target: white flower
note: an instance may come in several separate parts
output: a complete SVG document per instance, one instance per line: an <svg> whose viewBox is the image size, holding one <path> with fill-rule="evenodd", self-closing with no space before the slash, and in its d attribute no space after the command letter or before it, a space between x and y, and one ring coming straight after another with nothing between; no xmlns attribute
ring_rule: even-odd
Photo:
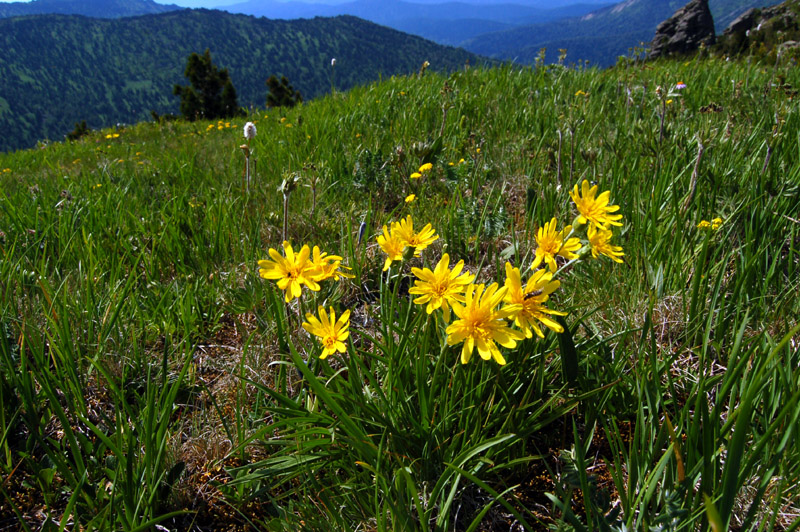
<svg viewBox="0 0 800 532"><path fill-rule="evenodd" d="M337 62L336 58L332 58L331 61L331 65L333 68L336 64L336 60Z"/></svg>
<svg viewBox="0 0 800 532"><path fill-rule="evenodd" d="M251 122L247 122L244 127L244 137L249 140L255 138L257 132L255 124Z"/></svg>

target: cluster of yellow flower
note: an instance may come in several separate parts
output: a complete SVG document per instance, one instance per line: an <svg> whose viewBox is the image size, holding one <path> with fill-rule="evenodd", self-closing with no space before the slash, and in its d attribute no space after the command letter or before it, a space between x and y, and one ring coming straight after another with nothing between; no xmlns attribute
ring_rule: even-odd
<svg viewBox="0 0 800 532"><path fill-rule="evenodd" d="M410 175L410 179L419 179L423 177L423 176L431 171L433 167L433 163L425 163L419 167L418 171L414 172Z"/></svg>
<svg viewBox="0 0 800 532"><path fill-rule="evenodd" d="M610 225L621 226L622 215L616 213L620 207L609 204L609 191L597 195L598 187L582 181L580 193L577 184L570 193L579 213L573 224L558 232L555 218L539 230L534 260L530 269L534 271L523 285L521 269L505 263L505 281L502 287L497 283L487 285L474 283L475 275L464 270L464 260L459 261L451 270L449 254L445 253L434 269L413 267L410 272L417 278L409 291L415 304L425 305L427 315L441 309L448 346L462 345L460 359L462 364L468 363L476 349L482 359L505 365L506 361L498 346L514 349L519 341L533 336L544 337L542 326L559 333L565 329L551 316L565 316L565 312L548 308L546 304L551 294L560 287L560 281L553 279L558 267L555 257L559 256L569 260L579 259L591 250L593 256L605 255L617 262L622 262L622 249L609 243L612 236ZM319 291L319 282L327 278L353 277L340 270L342 257L324 254L315 245L312 258L307 244L296 255L287 241L283 243L284 257L273 249L268 250L272 260L259 260L261 278L278 280L278 287L284 291L287 302L302 295L303 284L313 291ZM409 260L439 238L430 223L415 232L412 218L409 214L405 219L384 226L376 241L386 256L383 271L389 270L393 262ZM319 338L323 344L322 359L335 352L346 352L345 340L349 337L349 310L345 310L337 320L333 307L328 312L320 305L317 317L308 313L302 327ZM586 226L587 246L583 246L580 238L572 236L576 227ZM544 262L548 268L537 269ZM452 312L457 318L451 324ZM575 253L583 249L587 250L584 254Z"/></svg>
<svg viewBox="0 0 800 532"><path fill-rule="evenodd" d="M219 120L216 124L208 124L206 131L207 133L214 129L220 130L234 128L238 128L237 124L232 124L231 122L227 122L223 120Z"/></svg>
<svg viewBox="0 0 800 532"><path fill-rule="evenodd" d="M610 244L613 235L610 226L621 226L622 214L615 214L620 208L616 205L609 205L610 191L605 191L597 195L598 185L590 186L588 181L584 180L581 185L580 193L576 184L570 194L579 213L573 225L564 230L569 234L574 231L580 226L587 226L586 232L587 240L594 258L604 255L619 263L624 262L621 258L624 254L621 247ZM573 241L571 248L567 253L575 252ZM570 247L571 238L565 244L565 248ZM569 261L576 257L568 255ZM554 264L550 264L551 270Z"/></svg>
<svg viewBox="0 0 800 532"><path fill-rule="evenodd" d="M287 303L301 296L303 285L313 291L320 291L319 283L329 279L339 280L344 277L349 278L354 277L345 271L351 269L341 265L342 257L321 252L318 246L314 246L313 252L306 243L299 252L295 253L290 243L284 240L283 245L284 253L283 257L275 248L270 248L268 253L273 260L262 260L258 261L259 269L259 276L265 279L276 280L278 287L285 292L285 299Z"/></svg>
<svg viewBox="0 0 800 532"><path fill-rule="evenodd" d="M287 303L302 296L302 289L305 285L310 291L320 291L320 282L330 279L338 281L342 278L353 278L354 276L344 271L351 269L341 264L342 257L321 252L318 246L314 246L313 251L306 244L296 254L289 242L283 241L284 256L273 248L268 249L271 260L262 260L258 261L260 277L267 279L276 280L279 288L285 292L285 299ZM323 346L322 359L335 352L345 352L346 348L344 342L349 335L349 319L350 311L346 310L337 321L333 308L330 309L330 317L321 305L318 309L319 319L310 313L306 315L307 322L301 324L307 331L321 338Z"/></svg>
<svg viewBox="0 0 800 532"><path fill-rule="evenodd" d="M719 229L723 223L723 220L718 217L709 221L705 220L701 220L697 225L698 229L705 230L709 229L715 231Z"/></svg>
<svg viewBox="0 0 800 532"><path fill-rule="evenodd" d="M445 253L435 268L411 268L416 279L408 294L416 296L414 303L425 306L428 314L441 309L443 321L449 325L446 329L448 345L462 344L461 363L468 363L475 348L483 359L492 359L502 365L507 363L496 344L513 349L519 339L532 337L534 332L541 337L545 336L536 321L560 333L564 329L547 314L564 315L558 311L547 309L545 304L552 292L560 286L559 281L552 280L553 274L544 270L536 272L524 287L521 282L520 271L506 263L506 286L474 284L475 275L464 271L464 261L459 261L451 270L449 255ZM405 219L383 227L383 234L377 237L378 244L387 256L384 271L395 261L409 259L438 238L429 223L418 232L414 231L410 214ZM514 321L521 330L513 330L506 321ZM451 310L458 318L450 325Z"/></svg>
<svg viewBox="0 0 800 532"><path fill-rule="evenodd" d="M388 270L392 262L399 261L410 257L405 257L406 253L412 253L416 255L439 238L429 223L418 232L414 230L412 216L408 215L405 219L391 224L391 230L384 224L383 229L383 234L377 237L377 242L387 256L383 269L384 271Z"/></svg>
<svg viewBox="0 0 800 532"><path fill-rule="evenodd" d="M4 170L3 168L3 173L10 173L12 172L11 168L5 168Z"/></svg>
<svg viewBox="0 0 800 532"><path fill-rule="evenodd" d="M576 252L583 247L580 238L573 236L574 226L567 226L561 231L557 231L557 222L555 218L540 228L537 237L537 248L531 268L534 272L523 286L521 271L509 263L505 264L506 280L501 288L496 282L488 286L473 283L475 275L462 272L464 264L462 260L449 270L449 255L445 254L434 270L411 268L417 279L408 293L418 296L413 302L425 306L428 314L440 308L445 322L448 346L462 344L460 360L464 364L470 361L475 348L483 360L492 359L501 365L507 363L497 344L513 350L519 340L534 336L545 337L540 324L560 334L564 328L550 316L563 316L567 313L547 308L546 304L550 296L561 284L552 278L557 270L556 255L571 260L581 258ZM620 207L609 204L610 191L597 195L598 187L583 181L580 192L577 185L570 194L580 214L573 223L575 227L587 226L588 245L594 258L604 254L617 262L622 262L623 248L609 244L612 234L610 225L621 226L622 215L616 213ZM392 261L403 257L399 245L391 245L394 228L390 234L384 226L384 234L378 241L387 256L386 270ZM458 318L450 325L451 308ZM544 262L549 268L536 269ZM513 322L519 330L511 328L508 322Z"/></svg>
<svg viewBox="0 0 800 532"><path fill-rule="evenodd" d="M115 139L120 137L120 134L118 133L108 133L110 134L106 134L105 137L107 139Z"/></svg>

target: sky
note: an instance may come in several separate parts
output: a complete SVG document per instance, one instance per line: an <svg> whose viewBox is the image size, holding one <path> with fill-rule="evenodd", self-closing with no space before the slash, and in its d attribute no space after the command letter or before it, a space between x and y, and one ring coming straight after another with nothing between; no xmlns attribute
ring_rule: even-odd
<svg viewBox="0 0 800 532"><path fill-rule="evenodd" d="M234 4L235 3L241 3L245 0L153 0L157 3L162 4L173 4L185 7L211 7ZM301 0L307 3L337 3L335 2L321 0ZM21 2L28 2L32 0L0 0L0 3ZM293 1L291 0L282 0L285 1Z"/></svg>

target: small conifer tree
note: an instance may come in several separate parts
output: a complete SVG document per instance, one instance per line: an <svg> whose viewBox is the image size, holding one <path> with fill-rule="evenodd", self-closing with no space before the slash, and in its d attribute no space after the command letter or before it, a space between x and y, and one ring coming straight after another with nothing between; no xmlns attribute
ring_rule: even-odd
<svg viewBox="0 0 800 532"><path fill-rule="evenodd" d="M286 77L282 75L280 82L274 74L267 79L266 84L269 91L267 95L267 107L271 108L276 107L293 107L302 101L302 97L299 90L295 90Z"/></svg>
<svg viewBox="0 0 800 532"><path fill-rule="evenodd" d="M237 103L237 95L227 70L217 68L212 62L209 49L202 55L193 52L187 60L187 64L184 74L190 82L190 86L175 85L172 92L181 98L180 112L183 117L191 121L201 118L212 119L231 117L243 114Z"/></svg>
<svg viewBox="0 0 800 532"><path fill-rule="evenodd" d="M77 140L91 132L87 125L87 123L84 119L83 121L75 123L75 129L71 132L66 135L66 140Z"/></svg>

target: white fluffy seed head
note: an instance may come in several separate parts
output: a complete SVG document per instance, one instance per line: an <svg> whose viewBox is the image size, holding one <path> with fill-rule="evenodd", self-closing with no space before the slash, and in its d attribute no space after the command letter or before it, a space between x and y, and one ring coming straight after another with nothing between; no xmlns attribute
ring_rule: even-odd
<svg viewBox="0 0 800 532"><path fill-rule="evenodd" d="M257 132L255 124L251 122L247 122L244 127L244 137L249 140L255 138Z"/></svg>

